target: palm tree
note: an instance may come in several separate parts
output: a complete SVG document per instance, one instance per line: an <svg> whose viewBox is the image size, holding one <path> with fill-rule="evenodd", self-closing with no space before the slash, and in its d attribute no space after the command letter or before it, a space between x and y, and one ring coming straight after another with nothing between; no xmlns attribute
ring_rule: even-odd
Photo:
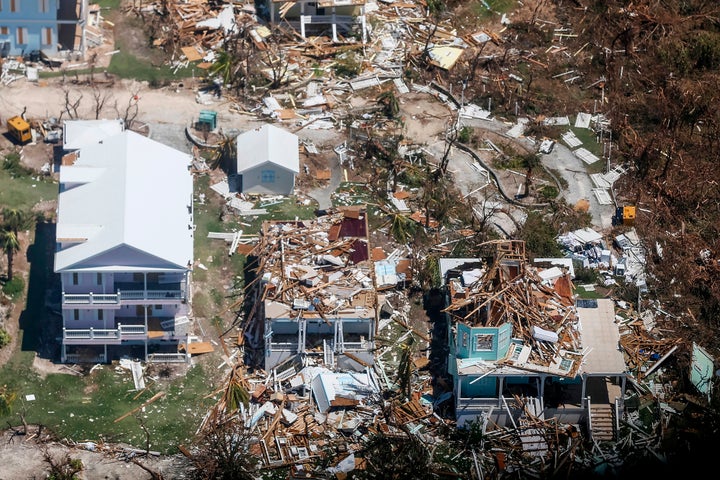
<svg viewBox="0 0 720 480"><path fill-rule="evenodd" d="M237 160L237 143L236 141L237 135L231 135L223 134L222 138L214 153L210 167L213 169L220 167L221 168L229 168L233 162Z"/></svg>
<svg viewBox="0 0 720 480"><path fill-rule="evenodd" d="M401 349L402 350L397 372L397 383L400 389L400 393L409 399L412 391L412 377L414 372L413 355L415 348L415 340L412 334L410 335L405 342L400 345Z"/></svg>
<svg viewBox="0 0 720 480"><path fill-rule="evenodd" d="M8 269L7 280L12 282L13 276L13 260L14 254L20 250L20 243L17 236L13 230L5 224L0 231L0 247L6 252L8 261Z"/></svg>
<svg viewBox="0 0 720 480"><path fill-rule="evenodd" d="M209 73L212 75L218 75L223 81L225 85L229 85L232 81L235 72L234 59L230 53L222 49L221 51L217 52L213 63L209 69Z"/></svg>
<svg viewBox="0 0 720 480"><path fill-rule="evenodd" d="M3 220L3 225L12 230L16 237L18 237L19 230L23 230L28 228L32 225L33 217L25 210L14 208L4 208L1 215Z"/></svg>
<svg viewBox="0 0 720 480"><path fill-rule="evenodd" d="M7 385L3 385L0 389L0 416L7 416L11 413L12 409L12 405L17 397L17 393L10 390Z"/></svg>

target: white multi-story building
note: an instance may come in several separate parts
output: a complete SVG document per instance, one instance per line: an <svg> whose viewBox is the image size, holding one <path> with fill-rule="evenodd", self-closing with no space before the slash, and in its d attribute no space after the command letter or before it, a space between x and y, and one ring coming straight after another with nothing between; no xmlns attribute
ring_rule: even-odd
<svg viewBox="0 0 720 480"><path fill-rule="evenodd" d="M62 286L62 362L106 362L124 356L146 360L163 357L183 359L178 349L187 339L188 317L190 313L190 279L193 255L193 184L190 170L191 156L131 131L124 131L80 147L72 164L63 163L60 169L60 186L54 271L60 275Z"/></svg>

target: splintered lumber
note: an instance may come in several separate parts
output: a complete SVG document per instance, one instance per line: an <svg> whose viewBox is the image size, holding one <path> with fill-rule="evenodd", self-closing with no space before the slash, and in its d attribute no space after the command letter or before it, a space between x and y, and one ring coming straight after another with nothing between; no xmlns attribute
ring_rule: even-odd
<svg viewBox="0 0 720 480"><path fill-rule="evenodd" d="M179 445L178 446L178 450L184 455L188 458L193 458L193 457L192 453L183 445L181 444Z"/></svg>
<svg viewBox="0 0 720 480"><path fill-rule="evenodd" d="M371 365L366 362L355 355L348 352L344 352L341 354L347 357L365 367L371 367Z"/></svg>
<svg viewBox="0 0 720 480"><path fill-rule="evenodd" d="M141 405L115 419L114 424L118 422L137 412L156 401L165 395L165 392L161 392L163 391L157 393L152 397Z"/></svg>

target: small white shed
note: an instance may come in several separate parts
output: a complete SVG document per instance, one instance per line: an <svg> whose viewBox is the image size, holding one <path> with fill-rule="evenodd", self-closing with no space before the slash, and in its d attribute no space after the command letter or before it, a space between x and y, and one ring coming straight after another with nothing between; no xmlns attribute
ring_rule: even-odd
<svg viewBox="0 0 720 480"><path fill-rule="evenodd" d="M237 137L237 157L236 172L239 176L238 190L244 193L255 194L282 195L289 195L293 193L295 179L295 175L299 173L299 144L298 137L292 133L272 125L266 124L259 128L245 132Z"/></svg>

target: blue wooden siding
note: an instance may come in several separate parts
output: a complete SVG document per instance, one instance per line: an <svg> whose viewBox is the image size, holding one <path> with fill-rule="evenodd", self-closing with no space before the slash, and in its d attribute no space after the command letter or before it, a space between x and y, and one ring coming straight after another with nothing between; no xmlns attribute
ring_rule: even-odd
<svg viewBox="0 0 720 480"><path fill-rule="evenodd" d="M16 10L11 11L11 0L0 0L0 54L7 56L19 56L37 50L42 50L49 54L57 54L57 28L58 0L47 0L47 8L45 12L40 11L41 0L15 0ZM46 43L46 29L50 29L51 39L50 45ZM19 42L18 31L22 28L22 42Z"/></svg>

